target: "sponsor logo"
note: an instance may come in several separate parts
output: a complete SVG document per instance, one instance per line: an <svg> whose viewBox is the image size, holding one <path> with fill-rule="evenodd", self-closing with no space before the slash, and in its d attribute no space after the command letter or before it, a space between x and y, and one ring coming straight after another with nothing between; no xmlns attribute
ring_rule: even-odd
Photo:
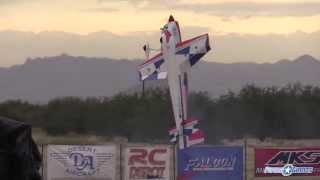
<svg viewBox="0 0 320 180"><path fill-rule="evenodd" d="M295 167L295 166L291 164L288 164L282 167L265 167L264 172L264 173L268 173L273 174L273 173L277 174L281 174L283 176L289 176L293 174L308 174L313 173L313 167Z"/></svg>
<svg viewBox="0 0 320 180"><path fill-rule="evenodd" d="M198 180L203 179L210 180L217 179L222 180L226 179L239 180L243 180L244 176L243 149L242 147L218 146L197 146L194 147L178 151L178 179Z"/></svg>
<svg viewBox="0 0 320 180"><path fill-rule="evenodd" d="M65 169L65 172L70 175L77 176L92 176L97 174L100 170L101 165L112 158L114 154L110 153L98 153L95 148L86 146L75 146L69 148L65 151L62 152L52 153L50 155L51 158L56 160L61 164L62 164Z"/></svg>
<svg viewBox="0 0 320 180"><path fill-rule="evenodd" d="M223 157L219 158L215 157L203 157L199 158L189 159L185 169L183 170L186 171L218 171L227 170L232 171L234 170L237 158L235 157Z"/></svg>
<svg viewBox="0 0 320 180"><path fill-rule="evenodd" d="M291 176L293 175L298 176L320 176L320 148L299 148L297 149L256 149L255 164L256 162L255 176Z"/></svg>
<svg viewBox="0 0 320 180"><path fill-rule="evenodd" d="M266 165L271 166L291 164L298 165L319 165L320 163L320 151L280 151L267 162Z"/></svg>
<svg viewBox="0 0 320 180"><path fill-rule="evenodd" d="M290 176L293 172L294 166L290 164L286 165L282 168L281 174L284 176Z"/></svg>
<svg viewBox="0 0 320 180"><path fill-rule="evenodd" d="M160 156L167 154L167 149L165 148L154 149L150 150L138 148L134 148L129 150L130 155L128 160L129 170L129 179L164 179L166 167L166 161L161 158Z"/></svg>

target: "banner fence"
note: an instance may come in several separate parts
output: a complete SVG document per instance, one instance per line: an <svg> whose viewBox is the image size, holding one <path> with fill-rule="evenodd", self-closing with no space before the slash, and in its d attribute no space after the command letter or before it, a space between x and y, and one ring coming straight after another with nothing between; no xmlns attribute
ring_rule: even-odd
<svg viewBox="0 0 320 180"><path fill-rule="evenodd" d="M270 179L275 179L279 180L285 177L289 179L320 179L320 146L314 148L310 147L301 148L295 147L275 147L249 144L244 143L244 146L196 146L182 150L178 150L175 146L162 144L130 144L82 145L40 145L38 146L43 158L43 165L40 170L44 180L141 180L147 179L160 180L213 180L217 179L236 180L253 179L251 180Z"/></svg>

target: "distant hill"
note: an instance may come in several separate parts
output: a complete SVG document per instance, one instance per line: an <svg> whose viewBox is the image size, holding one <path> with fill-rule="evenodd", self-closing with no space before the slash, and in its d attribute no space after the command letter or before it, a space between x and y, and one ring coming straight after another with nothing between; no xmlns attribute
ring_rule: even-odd
<svg viewBox="0 0 320 180"><path fill-rule="evenodd" d="M75 57L64 54L59 56L28 59L24 64L14 66L7 68L0 68L0 101L11 99L20 99L42 103L56 97L73 96L87 97L90 96L111 96L117 93L122 92L130 93L131 92L141 91L141 82L139 82L136 67L142 61L136 60L116 60L105 58ZM246 84L255 84L261 86L282 86L291 83L299 82L303 84L320 85L320 61L308 55L304 55L292 60L281 60L275 63L271 64L241 63L227 64L203 61L197 64L192 70L190 85L191 90L200 91L208 91L211 95L216 96L223 94L230 90L236 91ZM159 83L151 82L146 82L147 87L153 86ZM163 87L166 83L161 82Z"/></svg>
<svg viewBox="0 0 320 180"><path fill-rule="evenodd" d="M270 64L268 63L263 64L249 63L241 63L227 64L204 62L200 63L192 72L194 76L191 76L191 85L193 90L204 90L209 92L213 95L219 95L228 91L229 90L238 91L245 84L254 84L265 87L266 86L283 86L289 83L296 83L298 82L305 85L320 85L320 61L308 55L303 55L291 61L289 60L281 60L275 63Z"/></svg>
<svg viewBox="0 0 320 180"><path fill-rule="evenodd" d="M51 57L63 52L75 56L121 58L131 59L144 57L141 47L147 42L154 48L159 48L159 31L147 31L133 32L119 35L106 31L95 32L81 35L80 34L56 31L42 31L37 33L20 31L0 31L0 66L8 67L14 64L22 64L27 57L35 58L36 57ZM297 31L298 32L287 34L266 34L262 35L229 33L231 34L210 33L210 42L212 49L204 58L206 60L213 60L217 62L227 63L248 61L253 62L274 62L280 59L287 58L292 59L302 54L308 54L320 59L320 31L308 33ZM211 30L204 27L184 26L181 33L184 40L194 37L201 34L210 32Z"/></svg>

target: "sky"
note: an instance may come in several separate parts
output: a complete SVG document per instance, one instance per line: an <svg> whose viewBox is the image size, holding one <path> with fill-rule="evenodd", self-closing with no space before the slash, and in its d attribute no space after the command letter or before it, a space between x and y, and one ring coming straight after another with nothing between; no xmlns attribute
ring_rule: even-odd
<svg viewBox="0 0 320 180"><path fill-rule="evenodd" d="M65 32L73 34L77 36L89 36L97 32L106 32L111 34L120 38L136 36L142 42L154 37L155 33L159 33L159 29L163 26L170 14L173 14L179 22L182 29L183 37L187 38L203 33L208 32L210 36L223 37L232 37L233 35L249 37L254 41L258 38L267 37L270 35L276 35L282 38L290 38L298 33L312 36L312 34L320 32L320 0L191 0L85 0L0 0L0 32L14 31L23 32L29 32L38 34L44 32ZM215 60L222 62L232 62L251 61L241 57L233 56L230 52ZM276 57L272 56L259 59L259 57L252 60L258 62L270 62L276 60L274 58L290 58L298 55L298 53ZM11 60L1 59L0 66L6 66L23 62L23 60ZM128 58L108 52L105 56L116 58ZM137 55L132 55L132 58L141 58L141 54ZM319 57L320 53L313 52L314 56ZM313 48L320 47L316 43ZM117 43L116 37L112 42ZM34 53L29 56L38 56ZM230 56L227 58L221 58L221 57ZM268 44L273 42L263 42ZM0 49L0 58L2 57ZM38 54L44 54L42 51ZM212 60L214 55L210 56Z"/></svg>

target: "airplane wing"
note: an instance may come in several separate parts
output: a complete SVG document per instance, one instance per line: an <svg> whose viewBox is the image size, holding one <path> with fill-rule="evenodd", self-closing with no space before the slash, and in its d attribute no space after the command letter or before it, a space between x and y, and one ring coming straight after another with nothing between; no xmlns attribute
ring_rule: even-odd
<svg viewBox="0 0 320 180"><path fill-rule="evenodd" d="M186 72L192 66L195 64L211 49L209 43L209 38L208 34L204 34L188 40L181 42L176 45L176 60L179 61L180 69L182 72ZM164 59L162 51L139 66L138 69L141 80L152 80L167 79L167 73L164 66Z"/></svg>
<svg viewBox="0 0 320 180"><path fill-rule="evenodd" d="M190 67L197 63L211 48L209 44L209 38L208 34L204 34L194 38L181 42L176 45L176 54L177 58L176 59L182 62L179 62L182 71L186 71L186 70L190 69Z"/></svg>
<svg viewBox="0 0 320 180"><path fill-rule="evenodd" d="M168 72L162 71L164 62L164 59L162 53L160 52L153 57L148 60L142 64L138 66L138 69L141 81L142 80L151 80L166 79L167 73Z"/></svg>

